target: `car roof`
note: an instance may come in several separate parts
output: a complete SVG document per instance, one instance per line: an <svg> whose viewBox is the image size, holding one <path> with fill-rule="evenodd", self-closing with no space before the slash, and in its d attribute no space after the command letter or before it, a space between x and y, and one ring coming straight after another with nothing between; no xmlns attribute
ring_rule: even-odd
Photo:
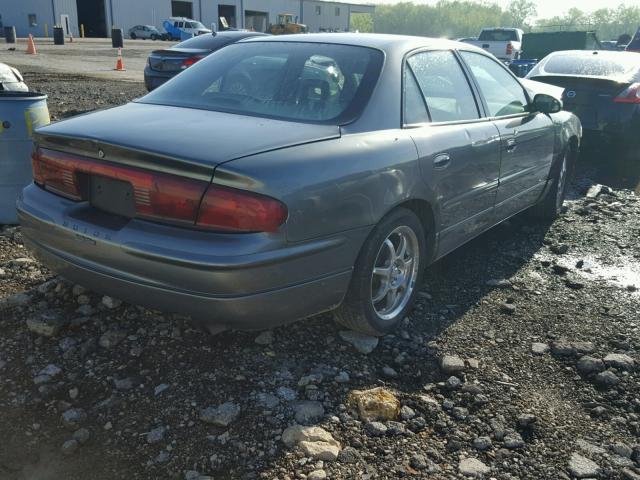
<svg viewBox="0 0 640 480"><path fill-rule="evenodd" d="M557 51L553 52L548 55L549 57L554 56L560 56L583 57L593 57L595 54L599 57L605 57L611 59L628 58L629 52L620 51L602 50L564 50L562 51Z"/></svg>
<svg viewBox="0 0 640 480"><path fill-rule="evenodd" d="M385 51L408 50L424 48L461 49L486 53L484 50L469 44L443 39L415 36L389 34L355 33L327 33L305 34L296 34L246 39L241 42L293 42L316 43L324 43L359 46L379 49Z"/></svg>
<svg viewBox="0 0 640 480"><path fill-rule="evenodd" d="M606 78L624 82L628 81L633 82L640 80L640 53L611 50L568 50L552 52L545 57L527 74L527 78L535 79L536 77L553 76L595 78ZM546 68L549 61L558 57L564 57L568 60L559 59L566 65L569 59L582 61L586 64L588 60L603 60L622 65L630 66L626 73L596 74L592 75L582 72L548 72ZM636 54L636 58L631 56Z"/></svg>

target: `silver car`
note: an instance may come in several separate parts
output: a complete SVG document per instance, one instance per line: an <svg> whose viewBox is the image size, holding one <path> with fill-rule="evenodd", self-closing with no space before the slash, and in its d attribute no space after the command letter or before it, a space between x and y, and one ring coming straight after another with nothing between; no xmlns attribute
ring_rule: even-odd
<svg viewBox="0 0 640 480"><path fill-rule="evenodd" d="M153 25L137 25L129 29L128 34L131 39L149 39L154 40L163 39L164 35Z"/></svg>
<svg viewBox="0 0 640 480"><path fill-rule="evenodd" d="M29 90L22 76L18 70L6 64L0 63L0 91L10 91L25 92Z"/></svg>
<svg viewBox="0 0 640 480"><path fill-rule="evenodd" d="M33 185L26 188L17 204L25 241L43 262L62 275L89 288L142 305L189 314L215 328L261 329L331 310L349 328L376 335L392 330L411 308L418 289L420 273L434 261L502 221L526 209L552 220L562 207L567 177L581 141L581 126L575 115L562 111L560 101L543 93L532 97L504 65L480 49L463 43L424 38L361 34L264 37L242 41L215 52L143 98L123 106L70 119L37 130Z"/></svg>

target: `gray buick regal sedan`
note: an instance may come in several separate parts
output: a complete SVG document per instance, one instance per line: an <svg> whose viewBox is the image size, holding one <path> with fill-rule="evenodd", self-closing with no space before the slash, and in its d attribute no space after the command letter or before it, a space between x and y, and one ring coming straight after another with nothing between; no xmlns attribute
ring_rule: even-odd
<svg viewBox="0 0 640 480"><path fill-rule="evenodd" d="M26 243L44 263L66 278L100 292L149 307L188 314L212 328L261 329L331 310L339 322L353 329L376 335L392 330L412 307L422 269L486 230L527 208L552 220L562 207L567 177L579 147L582 126L555 98L544 94L531 95L504 65L488 54L468 44L417 37L358 34L319 34L256 38L231 45L211 55L151 93L129 104L58 122L37 131L33 161L34 183L25 189L17 205Z"/></svg>

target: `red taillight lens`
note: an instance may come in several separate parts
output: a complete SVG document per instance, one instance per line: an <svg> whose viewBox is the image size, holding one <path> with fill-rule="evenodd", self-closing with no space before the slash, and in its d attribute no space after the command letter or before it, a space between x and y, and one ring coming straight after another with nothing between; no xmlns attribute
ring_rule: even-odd
<svg viewBox="0 0 640 480"><path fill-rule="evenodd" d="M612 100L616 103L623 103L640 104L640 83L634 83Z"/></svg>
<svg viewBox="0 0 640 480"><path fill-rule="evenodd" d="M204 58L204 56L202 55L198 55L187 58L182 63L181 69L185 69L191 66L200 60Z"/></svg>
<svg viewBox="0 0 640 480"><path fill-rule="evenodd" d="M286 206L277 200L266 196L250 192L213 185L211 185L204 196L200 209L197 222L198 226L220 230L240 232L274 232L286 221L288 213Z"/></svg>
<svg viewBox="0 0 640 480"><path fill-rule="evenodd" d="M89 183L92 176L101 176L129 183L133 188L136 217L162 222L176 223L221 231L244 232L274 232L286 221L288 213L286 206L277 200L260 194L214 185L206 181L197 180L121 165L117 165L46 149L37 149L32 156L32 164L35 183L52 192L76 201L89 200Z"/></svg>
<svg viewBox="0 0 640 480"><path fill-rule="evenodd" d="M506 53L507 55L511 55L513 52L513 45L511 43L507 43L506 49Z"/></svg>
<svg viewBox="0 0 640 480"><path fill-rule="evenodd" d="M62 155L57 152L38 149L32 154L32 168L35 183L53 192L74 200L82 200L82 195L81 186L74 165L62 161Z"/></svg>
<svg viewBox="0 0 640 480"><path fill-rule="evenodd" d="M195 224L200 202L209 182L196 180L125 166L111 164L46 149L37 149L32 158L32 162L35 182L46 189L76 201L87 200L88 188L91 175L106 177L130 183L133 187L136 216L156 220Z"/></svg>

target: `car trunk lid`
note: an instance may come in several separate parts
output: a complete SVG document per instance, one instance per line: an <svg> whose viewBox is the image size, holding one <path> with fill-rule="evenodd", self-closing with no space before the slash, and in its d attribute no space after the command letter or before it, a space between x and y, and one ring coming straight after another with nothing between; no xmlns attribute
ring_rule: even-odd
<svg viewBox="0 0 640 480"><path fill-rule="evenodd" d="M597 129L602 109L610 109L614 99L631 84L598 77L560 76L538 76L531 79L534 80L565 88L562 98L565 110L572 112L579 117L584 127L588 129Z"/></svg>
<svg viewBox="0 0 640 480"><path fill-rule="evenodd" d="M340 137L340 128L335 125L321 125L286 121L198 109L139 103L134 102L123 106L71 118L48 126L37 131L37 140L43 147L153 170L161 170L180 175L197 177L212 176L214 168L221 163L261 152Z"/></svg>
<svg viewBox="0 0 640 480"><path fill-rule="evenodd" d="M151 70L162 72L179 72L190 66L184 62L188 62L189 59L199 59L204 57L210 53L210 50L201 49L173 48L171 49L157 50L152 52L148 58L148 63Z"/></svg>

